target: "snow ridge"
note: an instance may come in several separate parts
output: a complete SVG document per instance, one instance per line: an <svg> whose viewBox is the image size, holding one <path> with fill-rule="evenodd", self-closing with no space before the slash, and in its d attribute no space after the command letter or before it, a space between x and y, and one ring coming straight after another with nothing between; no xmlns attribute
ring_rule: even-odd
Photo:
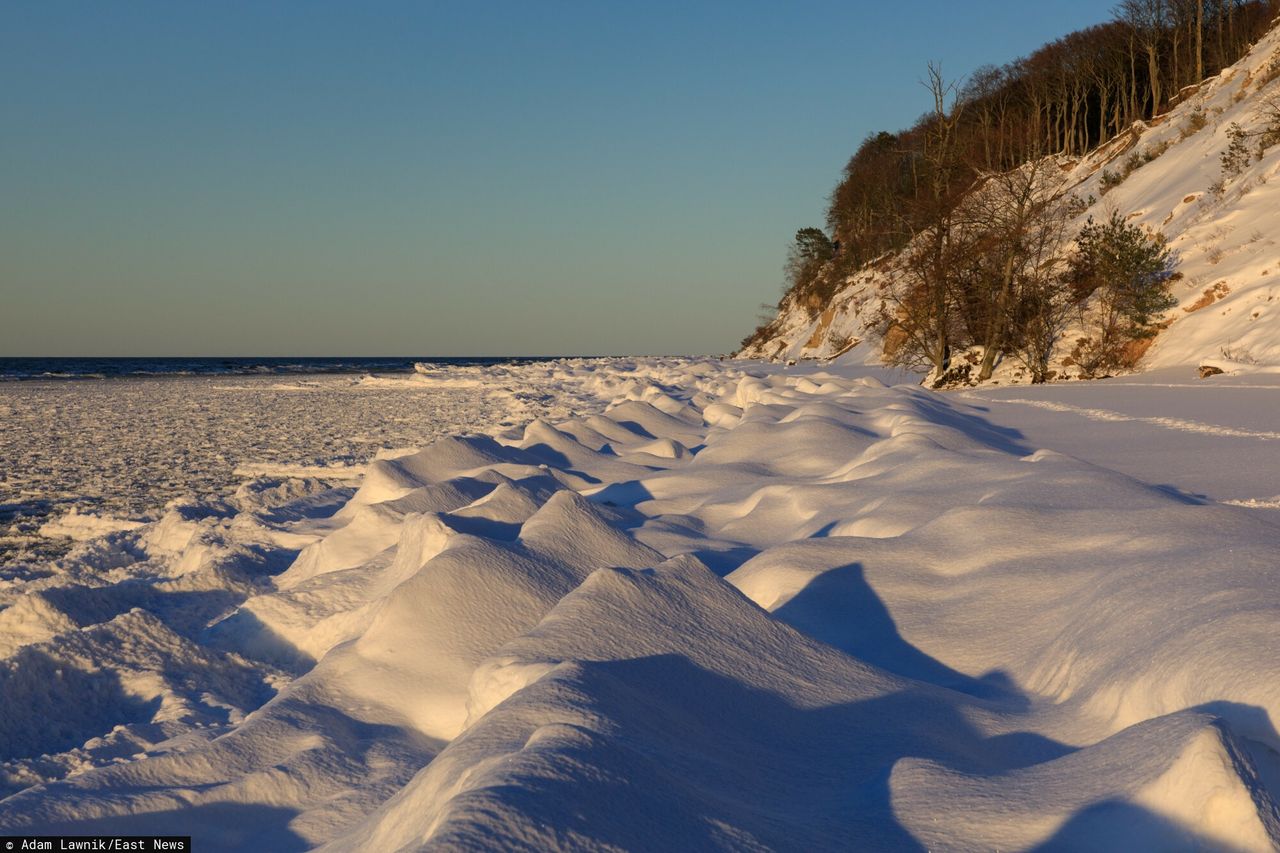
<svg viewBox="0 0 1280 853"><path fill-rule="evenodd" d="M1031 406L1057 412L1071 413L1094 420L1103 421L1133 421L1150 424L1168 429L1237 438L1248 438L1266 440L1280 440L1280 432L1264 430L1250 430L1177 418L1136 416L1108 410L1075 406L1059 402L1011 397L1000 397L1001 402Z"/></svg>
<svg viewBox="0 0 1280 853"><path fill-rule="evenodd" d="M1196 502L1060 454L1025 446L964 401L843 371L793 373L741 362L638 360L621 370L609 362L563 364L537 379L583 396L618 391L602 410L492 436L456 436L372 465L355 494L258 489L236 508L176 508L162 521L84 544L42 577L27 577L0 613L3 779L0 826L4 831L193 833L203 849L645 849L1034 848L1271 849L1278 844L1280 657L1274 625L1280 609L1280 530L1244 509Z"/></svg>

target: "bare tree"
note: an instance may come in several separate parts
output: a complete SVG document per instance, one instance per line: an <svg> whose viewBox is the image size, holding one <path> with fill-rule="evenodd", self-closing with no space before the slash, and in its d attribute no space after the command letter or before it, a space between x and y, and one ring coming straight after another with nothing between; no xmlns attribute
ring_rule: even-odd
<svg viewBox="0 0 1280 853"><path fill-rule="evenodd" d="M974 339L984 350L977 377L979 382L990 378L999 354L1021 348L1024 330L1019 327L1030 319L1044 320L1045 301L1052 284L1044 277L1059 249L1064 223L1069 219L1063 205L1064 178L1054 159L1044 157L1007 172L987 176L981 186L970 193L958 214L958 227L967 237L972 252L981 256L981 260L971 259L967 268L976 273L969 279L966 295L972 315L978 318Z"/></svg>
<svg viewBox="0 0 1280 853"><path fill-rule="evenodd" d="M1194 10L1194 29L1195 82L1199 82L1204 79L1203 46L1204 14L1204 0L1193 0Z"/></svg>
<svg viewBox="0 0 1280 853"><path fill-rule="evenodd" d="M1145 52L1147 58L1152 117L1158 114L1162 101L1160 58L1159 52L1161 41L1168 24L1168 8L1166 0L1124 0L1116 8L1117 17L1131 28L1137 43Z"/></svg>
<svg viewBox="0 0 1280 853"><path fill-rule="evenodd" d="M1073 306L1068 290L1062 286L1061 275L1065 265L1066 230L1071 218L1067 211L1069 200L1060 183L1046 182L1038 191L1039 197L1031 216L1024 226L1011 299L1006 302L1007 324L1011 332L1005 345L1009 351L1031 374L1033 384L1045 382L1048 377L1050 359L1073 313Z"/></svg>
<svg viewBox="0 0 1280 853"><path fill-rule="evenodd" d="M951 329L947 279L956 188L955 179L959 164L957 153L957 130L964 106L958 97L959 83L946 81L938 64L929 63L924 84L932 96L933 108L927 120L922 161L925 191L919 201L921 209L917 221L924 224L913 236L912 246L904 255L902 267L907 279L903 297L897 300L900 322L912 325L907 335L912 344L922 347L936 377L941 377L947 369L950 352Z"/></svg>

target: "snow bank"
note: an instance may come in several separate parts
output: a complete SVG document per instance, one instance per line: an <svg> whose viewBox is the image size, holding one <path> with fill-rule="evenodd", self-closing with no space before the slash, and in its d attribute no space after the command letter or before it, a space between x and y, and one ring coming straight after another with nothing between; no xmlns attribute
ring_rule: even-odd
<svg viewBox="0 0 1280 853"><path fill-rule="evenodd" d="M745 849L950 848L1270 849L1279 842L1280 650L1274 626L1280 611L1280 529L1256 512L1199 500L1051 450L1038 450L960 398L880 382L849 370L791 372L737 363L627 360L531 366L529 388L565 388L565 400L613 397L578 417L541 419L487 436L457 436L371 463L358 489L335 494L316 483L249 486L232 505L174 507L161 522L84 544L48 574L13 582L0 612L1 763L10 795L0 801L0 827L7 831L193 833L204 850L267 844L275 849L553 848ZM407 395L442 378L424 373L401 381Z"/></svg>

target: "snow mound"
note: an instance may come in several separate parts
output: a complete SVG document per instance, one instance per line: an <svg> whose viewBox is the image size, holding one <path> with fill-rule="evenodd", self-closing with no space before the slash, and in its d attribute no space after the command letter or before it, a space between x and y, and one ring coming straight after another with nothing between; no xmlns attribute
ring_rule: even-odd
<svg viewBox="0 0 1280 853"><path fill-rule="evenodd" d="M159 522L85 543L47 572L6 579L0 621L1 829L12 832L195 834L202 849L624 848L631 849L1053 848L1270 849L1277 843L1280 577L1280 529L1255 511L1209 502L1027 443L963 399L870 380L850 369L801 370L654 359L648 380L645 362L558 365L553 378L580 396L616 394L590 414L483 436L455 437L372 463L358 490L266 479L226 503L174 505ZM553 382L539 366L530 387Z"/></svg>
<svg viewBox="0 0 1280 853"><path fill-rule="evenodd" d="M975 777L946 769L929 760L909 759L896 764L890 782L896 814L925 845L957 850L1023 849L1044 847L1070 849L1189 849L1266 850L1280 844L1279 811L1235 737L1210 715L1188 711L1140 723L1104 741L1041 764L998 775ZM1054 794L1048 802L1041 792Z"/></svg>

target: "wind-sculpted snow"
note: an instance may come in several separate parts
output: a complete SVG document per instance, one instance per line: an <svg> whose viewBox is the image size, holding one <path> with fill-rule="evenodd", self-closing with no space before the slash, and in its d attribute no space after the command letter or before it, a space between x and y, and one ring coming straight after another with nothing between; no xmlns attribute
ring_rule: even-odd
<svg viewBox="0 0 1280 853"><path fill-rule="evenodd" d="M15 579L0 619L0 746L8 797L0 801L0 830L195 834L201 849L777 849L1270 849L1280 843L1280 741L1272 722L1280 711L1280 529L1248 510L1212 504L1032 445L958 398L847 375L779 372L738 363L641 361L537 365L512 398L560 387L583 411L492 436L455 436L371 464L357 490L258 481L233 505L175 507L162 521L84 544L45 573ZM423 373L401 384L484 382L484 375Z"/></svg>
<svg viewBox="0 0 1280 853"><path fill-rule="evenodd" d="M581 359L514 365L423 367L423 374L353 375L128 377L105 380L0 382L0 569L64 556L72 543L159 518L167 502L231 500L246 477L313 479L329 486L350 485L381 449L415 446L469 429L495 435L542 417L552 422L593 414L632 389L667 409L682 403L665 400L664 383L681 382L702 394L715 382L715 366L692 368L680 359L648 359L639 367L633 359L608 359L609 371L583 370Z"/></svg>

